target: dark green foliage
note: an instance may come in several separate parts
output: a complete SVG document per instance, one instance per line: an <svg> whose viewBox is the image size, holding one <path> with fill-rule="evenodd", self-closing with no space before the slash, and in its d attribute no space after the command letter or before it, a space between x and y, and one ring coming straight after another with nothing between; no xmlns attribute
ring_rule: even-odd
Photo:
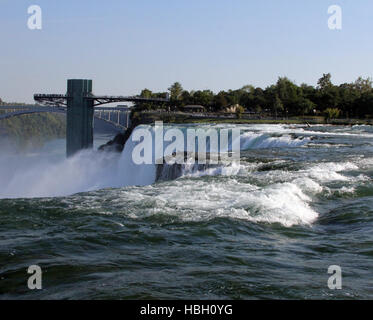
<svg viewBox="0 0 373 320"><path fill-rule="evenodd" d="M236 109L236 115L237 119L241 119L242 118L242 114L243 114L245 110L244 109L242 106L238 106Z"/></svg>
<svg viewBox="0 0 373 320"><path fill-rule="evenodd" d="M328 124L329 120L338 118L340 114L340 110L337 108L327 108L324 112L325 120Z"/></svg>
<svg viewBox="0 0 373 320"><path fill-rule="evenodd" d="M0 120L0 130L1 136L12 140L18 147L23 148L29 146L41 146L49 140L60 138L65 138L66 132L66 116L61 114L43 113L38 114L29 114Z"/></svg>
<svg viewBox="0 0 373 320"><path fill-rule="evenodd" d="M226 93L224 91L220 91L219 94L215 96L214 103L214 110L217 111L221 111L226 107L228 106L228 102Z"/></svg>
<svg viewBox="0 0 373 320"><path fill-rule="evenodd" d="M247 85L237 90L221 91L215 95L211 90L195 91L188 91L183 89L181 84L177 82L172 85L169 89L171 96L171 103L169 106L152 104L140 104L136 106L138 111L161 109L177 110L181 107L187 105L201 105L205 107L207 111L218 112L224 111L226 107L238 104L244 107L245 111L260 113L274 117L287 118L290 116L307 116L324 115L327 109L340 109L339 117L350 118L369 118L373 117L373 92L371 79L364 79L360 77L353 83L347 83L337 86L333 84L331 74L326 73L318 81L317 88L303 83L299 86L289 79L285 77L280 77L276 84L270 86L265 89L257 88L251 85ZM164 97L166 93L152 93L150 90L146 89L142 91L141 95L145 97Z"/></svg>
<svg viewBox="0 0 373 320"><path fill-rule="evenodd" d="M180 100L180 97L183 91L182 85L178 82L176 82L168 89L170 92L171 100L178 101L176 100Z"/></svg>

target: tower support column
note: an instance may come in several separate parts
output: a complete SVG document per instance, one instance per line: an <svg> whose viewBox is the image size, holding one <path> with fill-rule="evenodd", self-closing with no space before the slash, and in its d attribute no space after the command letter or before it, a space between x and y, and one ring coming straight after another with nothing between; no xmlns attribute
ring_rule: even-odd
<svg viewBox="0 0 373 320"><path fill-rule="evenodd" d="M93 121L94 113L93 100L83 98L88 94L92 93L92 80L78 79L71 79L67 81L67 116L66 139L66 153L68 158L81 150L93 147Z"/></svg>

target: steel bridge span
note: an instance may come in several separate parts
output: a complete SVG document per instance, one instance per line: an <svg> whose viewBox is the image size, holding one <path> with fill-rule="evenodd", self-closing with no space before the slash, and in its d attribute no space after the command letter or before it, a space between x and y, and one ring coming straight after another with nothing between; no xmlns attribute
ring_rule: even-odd
<svg viewBox="0 0 373 320"><path fill-rule="evenodd" d="M130 115L131 109L127 107L116 107L112 108L102 107L97 107L94 111L94 119L99 119L108 123L120 129L127 129L130 125ZM29 114L40 113L60 113L66 115L67 111L67 107L55 106L0 106L0 120Z"/></svg>

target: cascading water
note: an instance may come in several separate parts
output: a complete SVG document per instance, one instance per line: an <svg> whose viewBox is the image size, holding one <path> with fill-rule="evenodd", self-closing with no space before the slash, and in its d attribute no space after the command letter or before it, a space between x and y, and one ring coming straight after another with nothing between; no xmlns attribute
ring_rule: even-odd
<svg viewBox="0 0 373 320"><path fill-rule="evenodd" d="M21 155L1 154L0 159L0 177L1 181L0 192L0 197L35 197L64 196L79 192L84 192L106 188L117 188L129 186L143 186L150 185L159 180L171 180L184 176L221 175L234 175L239 173L242 168L238 163L233 162L226 164L202 164L160 165L155 164L156 156L162 154L166 157L171 155L172 150L166 150L172 141L164 142L162 146L156 143L154 127L147 127L151 136L150 140L135 143L132 138L128 140L121 155L102 152L90 151L83 151L71 158L65 159L61 156L57 158L51 150L51 143L47 152ZM297 148L305 146L312 141L313 137L322 134L322 132L308 132L299 127L291 129L283 126L264 126L239 127L242 131L240 138L241 151L258 149ZM133 153L141 142L143 150L151 153L151 164L136 164L133 160ZM225 126L203 126L204 129L215 129L219 130ZM186 143L182 146L175 146L181 151L197 151L185 149ZM207 152L212 152L217 150L210 150L209 140L207 143ZM189 127L178 127L185 132ZM349 134L339 132L335 134ZM353 128L355 132L357 128Z"/></svg>
<svg viewBox="0 0 373 320"><path fill-rule="evenodd" d="M317 126L312 127L271 125L197 125L205 129L241 128L241 136L232 142L240 142L240 159L216 164L153 164L163 153L173 156L169 141L162 146L155 142L155 128L149 129L150 140L136 142L129 139L122 154L92 151L85 151L65 160L65 141L50 143L44 150L23 154L12 154L1 148L0 161L0 292L1 298L49 299L90 298L138 299L161 298L194 299L207 298L291 298L371 298L371 290L366 284L369 279L368 269L372 269L373 213L373 132L371 127ZM345 266L354 271L343 284L343 290L329 291L326 286L327 267L331 264ZM24 284L26 267L35 263L47 268L45 279L46 290L30 291ZM150 164L137 165L133 158L133 152L145 155L150 150ZM181 146L175 155L184 157L186 149ZM175 126L184 130L195 126ZM61 274L69 275L61 284ZM13 288L24 288L23 292L15 292Z"/></svg>

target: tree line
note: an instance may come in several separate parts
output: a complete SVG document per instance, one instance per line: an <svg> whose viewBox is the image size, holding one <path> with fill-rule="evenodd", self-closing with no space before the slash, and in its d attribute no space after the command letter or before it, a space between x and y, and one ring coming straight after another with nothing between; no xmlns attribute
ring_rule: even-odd
<svg viewBox="0 0 373 320"><path fill-rule="evenodd" d="M371 78L364 79L360 76L355 82L334 85L331 80L331 73L323 74L315 87L304 83L299 86L286 77L279 77L276 83L264 89L248 85L236 90L221 91L216 94L209 90L188 91L183 89L182 85L178 82L174 83L167 92L159 93L154 93L148 89L142 90L140 96L149 98L170 96L172 108L176 110L186 105L203 105L207 111L216 112L223 112L228 106L239 105L243 107L243 111L271 115L277 117L291 116L324 115L328 117L360 118L373 117L373 90ZM149 103L142 103L135 106L139 110L152 110L165 107Z"/></svg>
<svg viewBox="0 0 373 320"><path fill-rule="evenodd" d="M0 144L2 140L9 139L17 149L22 149L28 147L41 147L45 142L56 139L63 138L66 136L66 118L63 114L42 113L38 114L29 114L0 120Z"/></svg>
<svg viewBox="0 0 373 320"><path fill-rule="evenodd" d="M21 103L19 102L7 102L3 101L0 97L0 106L25 106L27 105L28 106L32 104ZM34 103L33 105L35 105Z"/></svg>

